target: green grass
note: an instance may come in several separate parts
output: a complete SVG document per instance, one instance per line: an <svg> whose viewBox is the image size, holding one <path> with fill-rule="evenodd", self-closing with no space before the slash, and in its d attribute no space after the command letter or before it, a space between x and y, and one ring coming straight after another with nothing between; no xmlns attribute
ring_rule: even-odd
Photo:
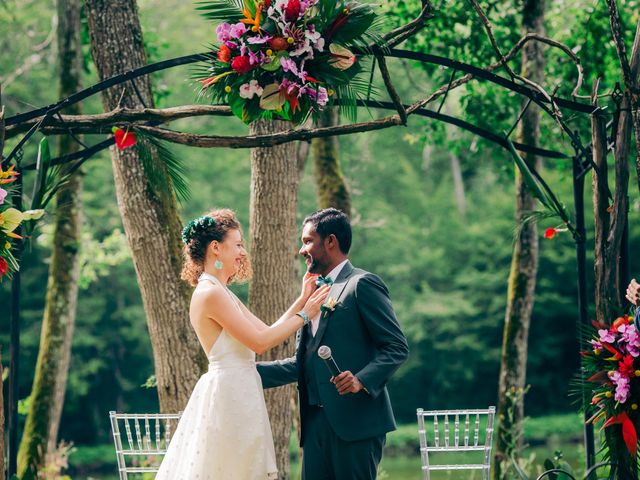
<svg viewBox="0 0 640 480"><path fill-rule="evenodd" d="M583 470L585 452L582 443L582 416L575 413L568 413L528 419L525 423L525 440L530 446L525 449L524 456L528 462L527 472L534 478L543 471L543 463L546 458L553 458L556 451L561 451L564 459L580 475ZM380 466L378 479L383 480L397 480L420 479L420 462L417 423L400 425L398 429L388 435L383 459ZM73 480L116 480L116 460L112 443L98 446L79 446L69 459ZM291 441L292 462L291 467L291 480L300 480L300 474L297 441L294 434ZM455 480L460 479L475 480L468 471L460 474L447 474L431 477L435 480ZM481 477L476 475L477 480Z"/></svg>

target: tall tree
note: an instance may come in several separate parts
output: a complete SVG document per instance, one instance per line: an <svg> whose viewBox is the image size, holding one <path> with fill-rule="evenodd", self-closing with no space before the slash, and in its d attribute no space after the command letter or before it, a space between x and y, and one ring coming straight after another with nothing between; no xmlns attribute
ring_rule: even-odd
<svg viewBox="0 0 640 480"><path fill-rule="evenodd" d="M510 452L517 453L517 449L522 440L521 432L524 415L524 392L526 373L529 329L534 300L539 250L537 228L534 222L528 222L522 229L514 244L509 278L499 380L499 396L497 416L498 422L498 436L495 455L494 480L506 478ZM522 50L521 74L538 84L542 83L544 76L544 58L541 43L529 42ZM544 20L545 0L525 0L523 4L522 17L522 28L523 34L531 32L544 35ZM525 112L518 126L517 141L531 145L539 144L540 128L540 114L538 108L532 104ZM525 215L535 209L535 199L524 183L520 171L516 169L515 181L516 201L515 218L517 224L521 224ZM526 154L523 158L530 167L538 169L540 165L540 158L531 154Z"/></svg>
<svg viewBox="0 0 640 480"><path fill-rule="evenodd" d="M342 173L339 158L339 142L338 137L317 138L313 139L312 146L314 165L314 174L317 191L318 207L323 208L333 207L343 211L346 215L351 216L351 197ZM317 122L317 127L327 127L339 125L339 112L337 107L323 110Z"/></svg>
<svg viewBox="0 0 640 480"><path fill-rule="evenodd" d="M49 269L47 295L40 340L40 345L26 423L18 454L18 473L21 478L35 478L39 469L45 464L46 454L55 451L66 386L77 307L79 271L79 252L82 218L82 173L78 170L59 191L56 196L55 226L52 257ZM59 92L60 98L65 98L79 90L82 71L82 57L80 35L80 0L57 0L58 25L57 29L58 44ZM59 156L71 154L79 150L80 144L69 135L61 135L59 139ZM80 103L70 106L65 113L81 114Z"/></svg>
<svg viewBox="0 0 640 480"><path fill-rule="evenodd" d="M297 240L296 210L299 184L298 159L294 142L270 148L255 148L251 155L250 246L254 276L249 289L249 301L251 310L260 318L271 324L288 308L296 296L299 276L296 268ZM291 398L295 391L292 384L282 388L267 390L266 401L276 448L279 478L287 479L289 470L289 441L291 429ZM250 126L251 135L260 135L278 132L290 128L290 124L282 121L257 121ZM270 350L263 356L263 360L273 360L291 357L294 352L294 342L290 339L281 345Z"/></svg>
<svg viewBox="0 0 640 480"><path fill-rule="evenodd" d="M190 288L180 280L181 260L180 220L175 192L169 185L162 189L154 189L147 180L150 172L146 171L139 150L132 148L121 151L112 146L111 154L118 204L126 234L131 249L148 325L153 352L161 412L182 411L197 380L206 366L206 359L189 324L188 315ZM88 17L92 54L101 80L146 65L147 59L135 0L86 0L86 13ZM106 90L102 96L104 109L108 111L118 107L137 108L154 106L150 80L146 76ZM166 176L166 167L160 162L155 162L155 167Z"/></svg>

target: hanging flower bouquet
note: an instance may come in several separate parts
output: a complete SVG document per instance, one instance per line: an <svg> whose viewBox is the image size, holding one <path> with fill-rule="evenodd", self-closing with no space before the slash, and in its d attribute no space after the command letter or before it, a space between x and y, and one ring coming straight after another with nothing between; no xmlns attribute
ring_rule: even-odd
<svg viewBox="0 0 640 480"><path fill-rule="evenodd" d="M12 253L12 241L22 239L22 237L14 232L22 222L28 220L37 220L44 214L44 210L30 210L22 212L15 208L11 207L9 200L11 193L10 184L16 181L20 174L15 170L15 166L10 166L4 171L0 165L0 280L5 276L10 277L12 273L19 269L19 265Z"/></svg>
<svg viewBox="0 0 640 480"><path fill-rule="evenodd" d="M586 351L581 352L583 359L583 370L590 385L584 385L592 396L591 409L596 410L590 420L594 423L604 420L602 428L606 430L607 446L611 457L622 467L621 463L634 463L637 449L637 429L640 418L640 335L633 321L627 314L618 318L610 325L593 321L594 330L589 341L590 348Z"/></svg>
<svg viewBox="0 0 640 480"><path fill-rule="evenodd" d="M371 87L368 81L358 78L363 69L353 49L383 44L378 32L380 22L371 5L337 0L217 0L201 2L199 8L208 19L221 22L216 29L218 43L205 74L197 76L203 90L210 93L214 101L228 103L235 115L248 124L258 119L270 119L277 117L299 124L339 97L350 118L355 118L355 100L370 93Z"/></svg>

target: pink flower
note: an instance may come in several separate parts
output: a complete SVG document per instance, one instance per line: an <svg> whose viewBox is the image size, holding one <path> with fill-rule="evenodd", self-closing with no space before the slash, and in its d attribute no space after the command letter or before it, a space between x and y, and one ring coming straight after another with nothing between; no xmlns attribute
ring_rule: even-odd
<svg viewBox="0 0 640 480"><path fill-rule="evenodd" d="M4 203L5 199L8 194L9 193L5 190L1 188L0 189L0 205L2 205Z"/></svg>
<svg viewBox="0 0 640 480"><path fill-rule="evenodd" d="M615 396L615 400L621 403L625 403L627 401L630 391L629 378L621 376L616 384Z"/></svg>
<svg viewBox="0 0 640 480"><path fill-rule="evenodd" d="M254 79L249 82L244 84L240 86L239 91L239 95L241 98L250 99L256 94L259 98L263 92L263 88L259 85L257 80Z"/></svg>
<svg viewBox="0 0 640 480"><path fill-rule="evenodd" d="M602 343L596 340L591 339L590 342L594 350L602 350L603 348Z"/></svg>
<svg viewBox="0 0 640 480"><path fill-rule="evenodd" d="M221 24L216 28L216 32L218 41L224 43L234 39L239 39L247 31L246 27L243 23L239 23L232 25L226 22Z"/></svg>
<svg viewBox="0 0 640 480"><path fill-rule="evenodd" d="M600 341L604 343L613 343L615 340L615 336L609 330L605 329L601 329L597 331L600 337Z"/></svg>

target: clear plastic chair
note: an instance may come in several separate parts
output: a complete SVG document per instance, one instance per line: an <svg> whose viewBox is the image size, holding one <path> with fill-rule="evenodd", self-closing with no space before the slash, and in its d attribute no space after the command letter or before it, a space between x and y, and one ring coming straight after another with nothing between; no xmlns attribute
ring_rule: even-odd
<svg viewBox="0 0 640 480"><path fill-rule="evenodd" d="M422 467L422 480L431 480L431 471L442 471L480 470L482 474L482 480L490 479L490 465L495 411L495 407L491 405L488 409L440 410L428 411L421 409L417 409ZM448 454L441 457L450 459L452 453L462 458L461 462L453 464L432 463L430 458L431 454ZM473 463L469 463L472 457Z"/></svg>
<svg viewBox="0 0 640 480"><path fill-rule="evenodd" d="M119 475L120 480L128 480L128 474L141 474L149 472L157 472L163 455L165 454L182 412L175 414L122 414L111 411L109 412L116 452Z"/></svg>

